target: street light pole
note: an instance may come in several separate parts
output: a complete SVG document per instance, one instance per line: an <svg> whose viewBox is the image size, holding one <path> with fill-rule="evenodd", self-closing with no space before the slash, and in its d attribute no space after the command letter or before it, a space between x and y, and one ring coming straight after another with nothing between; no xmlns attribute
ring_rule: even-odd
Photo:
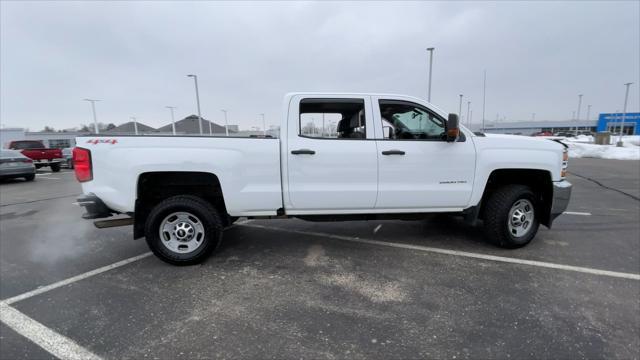
<svg viewBox="0 0 640 360"><path fill-rule="evenodd" d="M579 121L580 119L581 105L583 94L579 94L578 97L578 101L577 116L576 120Z"/></svg>
<svg viewBox="0 0 640 360"><path fill-rule="evenodd" d="M84 99L82 100L87 101L91 103L93 116L94 124L94 130L96 134L99 134L99 130L98 126L96 113L95 106L95 102L101 100L93 99Z"/></svg>
<svg viewBox="0 0 640 360"><path fill-rule="evenodd" d="M482 132L484 132L485 115L486 95L486 68L484 71L483 91L483 98L482 117Z"/></svg>
<svg viewBox="0 0 640 360"><path fill-rule="evenodd" d="M190 74L186 76L188 77L192 77L194 79L195 85L196 98L198 115L199 123L199 132L201 136L203 133L202 124L202 120L200 106L199 93L197 76L198 75ZM211 134L211 123L210 125L210 136Z"/></svg>
<svg viewBox="0 0 640 360"><path fill-rule="evenodd" d="M467 123L469 126L470 122L470 106L471 102L469 101L467 101Z"/></svg>
<svg viewBox="0 0 640 360"><path fill-rule="evenodd" d="M463 93L458 96L460 97L459 106L459 113L458 111L459 116L461 116L462 106Z"/></svg>
<svg viewBox="0 0 640 360"><path fill-rule="evenodd" d="M227 110L223 109L220 110L224 113L225 125L225 132L227 137L229 136L228 127L227 114Z"/></svg>
<svg viewBox="0 0 640 360"><path fill-rule="evenodd" d="M263 124L263 135L267 136L266 135L266 131L267 133L266 126L265 115L264 113L262 113L258 115L261 115Z"/></svg>
<svg viewBox="0 0 640 360"><path fill-rule="evenodd" d="M590 105L587 105L587 111L586 120L588 121L590 117L590 113L592 105L588 104Z"/></svg>
<svg viewBox="0 0 640 360"><path fill-rule="evenodd" d="M176 135L176 131L174 115L174 109L177 107L173 106L164 106L169 109L170 109L172 125L172 132L174 136Z"/></svg>
<svg viewBox="0 0 640 360"><path fill-rule="evenodd" d="M434 47L431 47L426 49L429 53L429 69L428 88L428 99L427 97L428 102L431 102L431 94L432 74L432 69L433 55Z"/></svg>
<svg viewBox="0 0 640 360"><path fill-rule="evenodd" d="M134 129L135 135L138 135L138 130L137 121L136 117L130 117L131 120L132 118L134 125Z"/></svg>
<svg viewBox="0 0 640 360"><path fill-rule="evenodd" d="M623 147L622 136L626 114L628 98L629 91L630 85L634 84L630 82L624 84L626 87L624 104L620 129L619 138L617 143L617 147Z"/></svg>

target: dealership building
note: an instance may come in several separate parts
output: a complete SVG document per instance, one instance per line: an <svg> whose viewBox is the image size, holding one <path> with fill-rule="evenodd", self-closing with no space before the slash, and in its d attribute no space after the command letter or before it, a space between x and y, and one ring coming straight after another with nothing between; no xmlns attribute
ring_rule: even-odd
<svg viewBox="0 0 640 360"><path fill-rule="evenodd" d="M591 133L608 131L615 133L619 133L623 117L623 113L601 113L597 120L589 120L541 121L488 122L485 122L485 132L494 133L528 135L544 131L548 131L553 133L564 132L591 132ZM640 112L628 113L624 116L624 122L623 133L629 135L640 135ZM482 124L472 124L471 129L475 131L481 130Z"/></svg>
<svg viewBox="0 0 640 360"><path fill-rule="evenodd" d="M86 132L65 131L63 132L29 132L22 128L0 128L0 144L1 148L7 148L11 141L24 140L37 140L42 141L46 148L66 148L75 146L75 137L90 134Z"/></svg>

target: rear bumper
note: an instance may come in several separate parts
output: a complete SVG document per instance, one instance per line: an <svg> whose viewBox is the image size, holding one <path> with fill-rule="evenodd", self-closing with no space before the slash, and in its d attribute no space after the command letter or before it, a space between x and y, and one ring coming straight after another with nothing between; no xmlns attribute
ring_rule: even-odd
<svg viewBox="0 0 640 360"><path fill-rule="evenodd" d="M35 165L48 166L52 164L62 163L66 160L62 158L56 158L54 159L33 159L34 166Z"/></svg>
<svg viewBox="0 0 640 360"><path fill-rule="evenodd" d="M95 195L96 194L90 193L92 194L82 195L78 198L76 203L80 206L85 208L86 212L81 217L85 219L90 219L105 218L119 213L107 207L102 200Z"/></svg>
<svg viewBox="0 0 640 360"><path fill-rule="evenodd" d="M551 209L550 213L550 217L551 221L552 221L564 212L567 208L570 200L572 188L572 184L565 180L560 181L553 183L553 197Z"/></svg>

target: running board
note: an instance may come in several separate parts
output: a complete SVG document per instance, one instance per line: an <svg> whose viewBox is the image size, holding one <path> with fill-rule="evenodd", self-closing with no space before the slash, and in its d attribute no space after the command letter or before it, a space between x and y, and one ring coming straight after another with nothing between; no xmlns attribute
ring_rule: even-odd
<svg viewBox="0 0 640 360"><path fill-rule="evenodd" d="M134 224L134 219L132 218L120 218L122 219L102 220L94 221L94 225L98 228L100 229L114 227L125 226Z"/></svg>

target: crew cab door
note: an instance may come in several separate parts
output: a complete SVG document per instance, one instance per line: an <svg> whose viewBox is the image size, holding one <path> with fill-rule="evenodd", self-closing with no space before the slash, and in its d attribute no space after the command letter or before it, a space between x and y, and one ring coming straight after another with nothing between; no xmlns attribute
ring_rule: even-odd
<svg viewBox="0 0 640 360"><path fill-rule="evenodd" d="M379 183L376 209L386 209L418 212L424 210L453 211L467 206L472 193L475 168L475 147L472 141L462 134L458 142L445 142L445 118L426 106L410 100L401 100L382 97L372 97L372 102L376 124L379 167Z"/></svg>
<svg viewBox="0 0 640 360"><path fill-rule="evenodd" d="M319 95L307 96L297 95L290 100L286 139L283 143L284 147L282 157L286 162L286 182L283 187L285 208L288 214L333 214L354 212L364 209L373 209L377 194L377 175L378 160L374 136L372 110L369 96L353 96Z"/></svg>

